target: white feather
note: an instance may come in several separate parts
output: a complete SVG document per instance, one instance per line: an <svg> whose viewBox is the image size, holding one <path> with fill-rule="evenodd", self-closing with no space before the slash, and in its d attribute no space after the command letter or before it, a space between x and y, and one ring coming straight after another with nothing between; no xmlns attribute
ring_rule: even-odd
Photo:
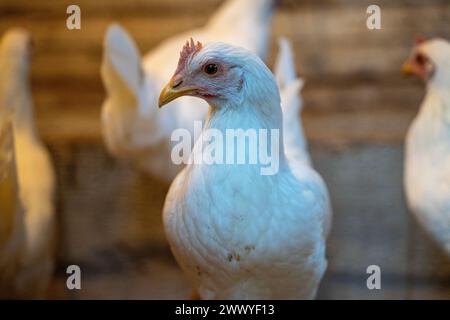
<svg viewBox="0 0 450 320"><path fill-rule="evenodd" d="M305 138L300 116L303 104L303 101L299 92L302 88L304 84L304 80L296 77L296 71L295 60L291 45L287 39L281 38L279 41L279 51L275 66L275 74L280 91L281 99L281 105L283 112L283 132L287 158L295 161L299 161L311 165L311 160L307 148L307 143Z"/></svg>
<svg viewBox="0 0 450 320"><path fill-rule="evenodd" d="M450 45L446 40L434 39L424 43L419 47L431 60L435 67L434 75L428 82L426 95L423 101L419 112L408 131L406 140L405 161L405 178L404 183L409 207L416 216L421 224L437 242L450 256Z"/></svg>
<svg viewBox="0 0 450 320"><path fill-rule="evenodd" d="M0 75L2 82L8 83L2 92L1 100L4 107L10 109L13 114L14 142L19 197L24 216L18 227L22 234L16 235L26 240L18 253L19 257L19 263L14 271L14 276L10 279L13 283L11 295L24 298L35 298L43 296L53 271L54 258L55 214L53 198L55 180L53 170L48 152L37 135L34 120L31 92L29 86L30 42L30 36L25 30L15 29L6 33L1 44L1 59ZM18 212L19 218L22 213Z"/></svg>

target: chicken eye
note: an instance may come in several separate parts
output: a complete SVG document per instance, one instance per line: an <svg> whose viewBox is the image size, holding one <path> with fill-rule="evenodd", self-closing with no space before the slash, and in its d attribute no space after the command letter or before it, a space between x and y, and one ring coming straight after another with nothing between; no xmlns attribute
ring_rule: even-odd
<svg viewBox="0 0 450 320"><path fill-rule="evenodd" d="M417 56L416 54L416 60L417 64L422 65L425 63L426 59L422 54L418 54Z"/></svg>
<svg viewBox="0 0 450 320"><path fill-rule="evenodd" d="M205 73L209 75L213 75L217 73L218 69L217 65L215 64L207 64L204 68Z"/></svg>

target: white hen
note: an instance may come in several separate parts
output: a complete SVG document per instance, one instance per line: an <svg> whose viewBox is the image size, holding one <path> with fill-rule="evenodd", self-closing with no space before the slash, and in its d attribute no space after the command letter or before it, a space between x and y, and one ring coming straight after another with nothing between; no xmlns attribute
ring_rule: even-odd
<svg viewBox="0 0 450 320"><path fill-rule="evenodd" d="M119 25L112 25L108 30L105 38L102 68L102 77L108 95L103 105L102 113L103 135L109 151L115 156L129 160L143 170L170 183L183 166L175 165L170 161L170 151L173 145L169 139L174 129L183 128L193 131L194 120L204 120L207 112L207 104L197 99L189 98L177 100L173 105L160 112L156 112L155 107L158 102L158 96L163 86L174 70L180 49L186 39L192 36L203 41L224 41L245 47L262 57L266 57L270 28L270 24L275 0L228 0L211 18L203 28L188 31L180 35L167 39L142 59L133 41Z"/></svg>
<svg viewBox="0 0 450 320"><path fill-rule="evenodd" d="M248 161L252 150L238 144L212 147L218 153L226 157L243 152L247 155L246 163L210 164L202 163L188 164L173 181L167 196L163 216L167 236L176 259L203 299L310 299L315 297L320 281L326 269L325 240L331 217L328 192L320 176L304 161L287 158L287 154L297 154L283 149L283 137L281 133L279 139L266 144L258 140L259 152L267 152L273 157L279 157L279 166L273 175L262 175L263 162L261 158L254 164ZM266 66L256 55L242 48L222 43L212 43L205 46L191 44L183 49L177 70L171 80L161 93L160 107L182 95L190 95L202 98L210 104L210 111L202 134L197 141L193 152L194 158L210 158L212 140L206 136L212 131L226 136L229 129L279 132L283 127L279 92L275 78ZM299 148L298 144L291 145L289 140L284 149Z"/></svg>
<svg viewBox="0 0 450 320"><path fill-rule="evenodd" d="M17 183L16 166L14 152L14 140L12 124L12 111L2 102L0 102L0 298L8 298L13 291L15 275L20 266L21 253L23 252L24 239L23 220L23 212L20 207L17 194ZM3 92L4 83L0 83L0 92Z"/></svg>
<svg viewBox="0 0 450 320"><path fill-rule="evenodd" d="M450 256L450 43L442 39L434 39L427 41L420 41L414 49L409 60L404 65L404 72L415 74L427 82L427 91L419 112L409 129L406 140L405 167L405 178L404 182L408 203L411 210L416 216L419 222L446 251Z"/></svg>
<svg viewBox="0 0 450 320"><path fill-rule="evenodd" d="M281 99L281 105L283 113L283 136L285 145L290 147L285 149L287 158L307 164L311 163L310 157L307 148L307 143L304 134L303 129L299 115L303 105L303 101L299 93L304 83L303 79L297 78L293 53L291 45L287 39L281 38L279 41L279 51L275 67L275 74L280 91Z"/></svg>
<svg viewBox="0 0 450 320"><path fill-rule="evenodd" d="M15 29L6 33L2 41L0 49L0 78L3 84L1 100L13 113L14 142L18 182L19 198L24 211L23 227L25 242L20 255L20 262L12 279L13 285L11 295L17 297L30 298L43 297L53 271L54 258L55 214L53 200L55 179L48 152L37 135L33 117L33 110L31 92L29 86L29 75L31 48L31 42L29 34L25 31L20 29Z"/></svg>

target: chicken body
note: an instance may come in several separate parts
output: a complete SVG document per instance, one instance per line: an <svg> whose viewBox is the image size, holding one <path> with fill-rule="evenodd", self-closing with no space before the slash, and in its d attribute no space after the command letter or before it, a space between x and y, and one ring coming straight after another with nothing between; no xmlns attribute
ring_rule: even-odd
<svg viewBox="0 0 450 320"><path fill-rule="evenodd" d="M238 173L226 166L209 168L200 167L190 168L180 173L172 185L166 200L164 212L164 222L171 247L177 260L203 299L311 299L315 297L321 279L326 269L327 264L325 256L325 228L324 218L328 213L327 195L320 177L309 167L297 167L294 171L287 165L282 167L276 177L262 178L257 170L253 171L249 168L239 168Z"/></svg>
<svg viewBox="0 0 450 320"><path fill-rule="evenodd" d="M409 207L420 223L444 250L450 255L450 45L447 41L440 39L433 39L420 44L413 54L413 64L420 64L415 66L417 73L426 74L427 91L419 112L409 129L406 140L405 161L405 177L404 184ZM418 60L417 55L423 56Z"/></svg>
<svg viewBox="0 0 450 320"><path fill-rule="evenodd" d="M53 170L48 152L37 135L34 122L31 92L29 86L29 69L31 49L29 35L26 31L19 29L10 30L4 37L1 46L1 65L0 72L3 85L1 94L2 108L10 109L12 116L14 148L17 176L17 188L21 211L17 209L10 212L15 214L15 233L11 234L9 241L15 243L22 243L14 256L9 258L17 260L14 268L9 271L8 284L0 283L1 295L10 297L23 298L40 298L44 295L52 274L54 262L55 222L55 212L53 198L55 180Z"/></svg>

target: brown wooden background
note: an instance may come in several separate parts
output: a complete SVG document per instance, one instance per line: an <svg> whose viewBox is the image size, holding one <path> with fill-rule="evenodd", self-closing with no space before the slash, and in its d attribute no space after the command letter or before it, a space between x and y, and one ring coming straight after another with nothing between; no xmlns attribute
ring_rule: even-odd
<svg viewBox="0 0 450 320"><path fill-rule="evenodd" d="M416 112L424 93L423 85L418 80L403 78L400 73L401 64L408 55L415 35L450 37L450 0L387 0L377 1L355 0L282 0L274 19L272 48L269 62L271 66L276 54L276 37L282 34L293 42L299 71L306 79L304 117L307 136L311 143L315 164L330 186L335 212L335 221L329 247L330 267L319 294L320 298L450 298L450 262L420 230L405 208L402 189L402 145L406 129ZM58 201L61 232L59 260L60 268L50 296L56 298L184 298L190 289L168 252L161 228L160 211L167 186L151 178L143 176L107 155L101 141L99 115L104 93L99 74L102 38L109 23L118 21L131 33L143 54L170 35L203 24L222 0L98 0L94 1L40 0L0 0L0 33L13 26L25 26L32 32L35 42L32 81L40 131L52 151L59 179ZM83 271L83 289L77 293L64 290L64 268L69 263L79 263ZM365 269L370 263L382 266L382 291L369 291L365 285ZM382 30L367 30L366 25L366 9L369 4L379 4L382 10ZM66 8L70 3L81 6L82 30L66 30Z"/></svg>

